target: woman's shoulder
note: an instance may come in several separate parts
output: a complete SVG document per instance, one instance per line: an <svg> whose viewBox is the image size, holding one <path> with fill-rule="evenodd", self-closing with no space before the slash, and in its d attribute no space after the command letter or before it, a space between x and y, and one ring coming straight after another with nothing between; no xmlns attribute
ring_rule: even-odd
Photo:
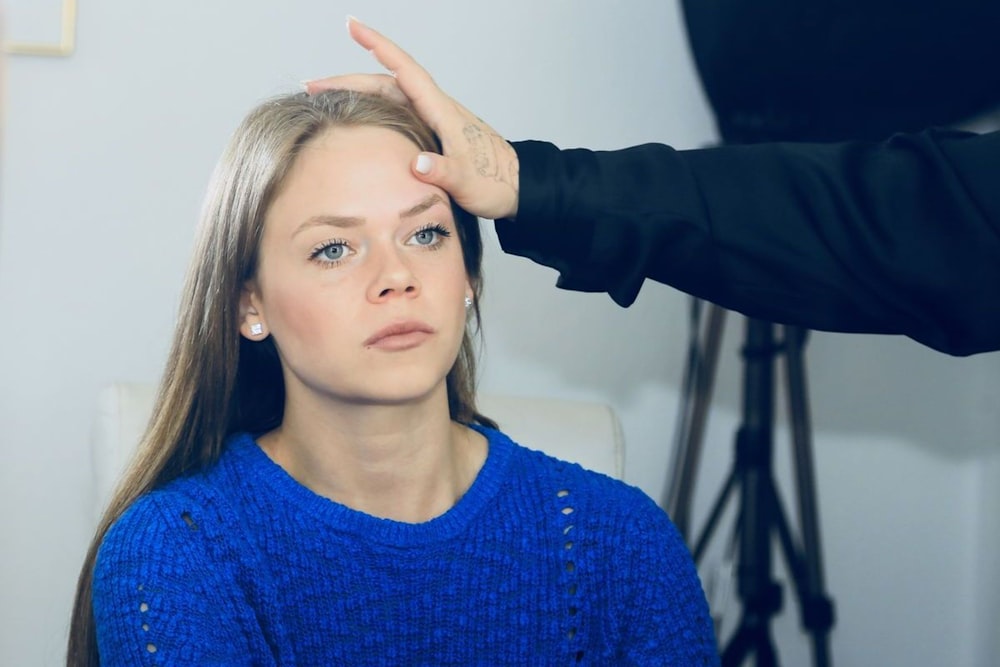
<svg viewBox="0 0 1000 667"><path fill-rule="evenodd" d="M240 438L231 438L227 442L220 460L205 469L194 471L173 479L141 495L132 502L111 525L102 542L102 552L111 546L121 548L131 544L147 553L171 541L175 534L187 536L182 542L189 543L191 533L199 532L209 534L224 530L238 520L234 514L234 458L241 457L237 450L242 446Z"/></svg>
<svg viewBox="0 0 1000 667"><path fill-rule="evenodd" d="M487 429L483 431L488 438L492 447L496 444L510 449L514 475L522 477L532 485L554 493L560 498L573 497L575 502L601 508L601 514L606 517L616 517L622 520L641 514L649 521L666 520L666 515L646 493L637 487L603 473L587 469L577 463L557 458L544 451L544 443L518 443L500 430Z"/></svg>
<svg viewBox="0 0 1000 667"><path fill-rule="evenodd" d="M214 510L218 503L213 501L211 488L200 484L192 484L188 478L182 478L142 495L132 502L113 523L103 537L97 559L97 569L116 569L124 562L139 557L148 562L161 558L168 561L180 557L191 557L190 552L201 548L203 528L217 525L220 513ZM207 517L209 511L213 516Z"/></svg>
<svg viewBox="0 0 1000 667"><path fill-rule="evenodd" d="M256 574L253 551L246 548L245 527L225 478L226 455L211 468L175 479L135 499L108 529L100 543L93 572L93 606L102 656L117 656L113 664L138 664L136 656L146 656L154 649L158 655L202 655L199 651L232 646L232 655L249 655L248 636L236 630L253 612L247 606L244 591L249 590L248 571ZM223 664L207 658L202 664ZM237 664L229 657L224 664ZM164 658L173 665L178 659Z"/></svg>

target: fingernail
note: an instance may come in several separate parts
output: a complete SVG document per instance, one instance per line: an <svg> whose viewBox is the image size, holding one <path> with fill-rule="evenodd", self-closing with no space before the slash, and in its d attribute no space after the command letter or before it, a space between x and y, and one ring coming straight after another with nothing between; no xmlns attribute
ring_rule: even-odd
<svg viewBox="0 0 1000 667"><path fill-rule="evenodd" d="M420 154L417 159L415 164L415 168L418 173L425 174L429 173L432 167L432 160L427 154Z"/></svg>
<svg viewBox="0 0 1000 667"><path fill-rule="evenodd" d="M308 92L308 88L310 83L311 83L311 80L301 80L299 83L303 91Z"/></svg>
<svg viewBox="0 0 1000 667"><path fill-rule="evenodd" d="M346 18L346 25L349 30L350 26L350 23L353 21L363 25L361 21L354 16L350 14L348 14Z"/></svg>

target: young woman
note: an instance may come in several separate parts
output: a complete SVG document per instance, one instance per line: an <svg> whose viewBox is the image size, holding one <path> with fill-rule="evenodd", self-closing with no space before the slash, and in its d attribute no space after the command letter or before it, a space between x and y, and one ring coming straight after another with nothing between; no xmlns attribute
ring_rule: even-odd
<svg viewBox="0 0 1000 667"><path fill-rule="evenodd" d="M664 513L636 489L514 444L475 410L472 326L478 324L481 242L476 218L452 205L444 191L413 178L408 165L419 152L439 149L430 130L407 108L375 96L334 91L279 97L256 108L238 129L215 173L159 399L138 457L103 521L81 575L69 646L69 665L397 665L714 664L718 661L710 618L690 555Z"/></svg>

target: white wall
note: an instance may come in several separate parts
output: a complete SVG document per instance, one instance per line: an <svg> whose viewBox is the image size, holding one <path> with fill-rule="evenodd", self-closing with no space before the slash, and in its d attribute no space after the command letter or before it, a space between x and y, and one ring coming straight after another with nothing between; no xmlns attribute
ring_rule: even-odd
<svg viewBox="0 0 1000 667"><path fill-rule="evenodd" d="M440 83L510 138L546 138L562 145L610 148L651 140L689 148L714 141L712 121L686 50L677 8L672 3L551 0L498 3L301 0L297 2L175 0L169 3L93 0L80 5L77 52L69 59L11 58L7 67L8 93L0 216L0 506L0 665L55 665L60 662L75 577L92 528L87 438L96 391L111 380L155 380L165 353L201 196L214 161L239 118L258 98L293 88L298 80L329 73L373 69L367 55L345 38L343 16L351 11L399 40L430 68ZM991 510L1000 502L996 405L1000 360L995 354L961 361L936 355L902 339L816 335L809 353L828 582L840 612L832 646L839 665L984 665L997 648L991 632L1000 620L997 548L1000 532ZM686 299L664 286L648 284L632 309L620 310L606 296L565 293L552 288L554 272L500 253L490 235L487 256L486 345L483 386L491 390L601 399L618 408L629 444L627 478L657 498L663 493L686 334ZM738 324L729 330L696 508L702 515L731 459L731 440L739 405ZM784 664L807 664L807 650L790 611L776 625Z"/></svg>
<svg viewBox="0 0 1000 667"><path fill-rule="evenodd" d="M975 595L977 606L974 611L977 621L975 651L977 667L991 667L1000 653L1000 635L996 632L1000 611L1000 596L995 593L1000 590L1000 516L997 511L1000 506L1000 453L995 448L979 470L978 489L980 496L976 551L978 561L975 573L977 590L993 593Z"/></svg>

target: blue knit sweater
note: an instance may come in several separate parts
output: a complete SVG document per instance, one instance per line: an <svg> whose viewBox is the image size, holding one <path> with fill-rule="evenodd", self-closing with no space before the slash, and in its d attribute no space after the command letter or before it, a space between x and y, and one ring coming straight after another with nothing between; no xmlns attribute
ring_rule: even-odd
<svg viewBox="0 0 1000 667"><path fill-rule="evenodd" d="M99 549L92 596L103 665L301 665L435 665L717 665L718 657L707 605L690 555L665 513L636 488L517 445L500 432L480 428L490 441L487 459L471 488L448 513L425 523L409 524L371 517L314 494L287 475L246 434L230 437L220 461L206 472L179 479L139 499L111 528Z"/></svg>

